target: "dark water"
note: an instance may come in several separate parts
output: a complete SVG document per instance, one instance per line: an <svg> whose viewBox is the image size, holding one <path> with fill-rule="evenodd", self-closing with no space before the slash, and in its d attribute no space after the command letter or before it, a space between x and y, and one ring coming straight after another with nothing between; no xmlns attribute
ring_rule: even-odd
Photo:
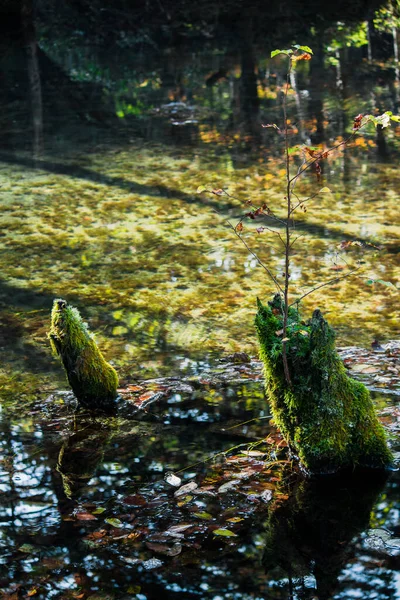
<svg viewBox="0 0 400 600"><path fill-rule="evenodd" d="M278 121L284 65L273 66L265 54L258 56L260 112L243 117L244 90L240 88L237 54L214 51L169 52L134 57L127 51L105 52L89 45L67 47L47 38L42 40L41 79L44 106L42 127L32 127L32 107L37 99L28 84L24 52L7 53L1 64L10 86L3 91L1 180L0 383L2 406L0 414L0 587L4 598L165 599L203 598L212 600L400 598L399 472L393 472L384 480L365 474L347 479L312 482L293 476L286 450L271 424L258 364L220 362L222 356L245 350L254 357L257 351L252 323L256 295L264 297L273 291L250 254L236 242L224 220L240 218L247 197L280 206L282 195L282 140L258 125ZM333 190L296 223L304 242L293 256L293 296L342 271L358 259L364 263L363 275L317 292L303 310L319 305L336 327L340 343L369 346L376 337L380 342L398 336L398 131L394 129L382 141L370 130L353 146L324 165L323 182L308 174L298 190L307 195L325 185ZM301 65L290 100L293 143L335 143L358 112L397 108L390 68L364 64L349 78L345 98L332 65L318 74ZM80 308L106 354L119 371L125 404L116 418L77 413L59 364L50 354L46 335L52 298L61 296ZM398 447L398 358L370 387L385 387L373 397ZM275 243L260 243L249 229L248 240L280 274L283 259ZM199 185L215 189L228 184L232 197L195 194ZM339 257L338 244L355 239L367 243L361 255L358 246Z"/></svg>

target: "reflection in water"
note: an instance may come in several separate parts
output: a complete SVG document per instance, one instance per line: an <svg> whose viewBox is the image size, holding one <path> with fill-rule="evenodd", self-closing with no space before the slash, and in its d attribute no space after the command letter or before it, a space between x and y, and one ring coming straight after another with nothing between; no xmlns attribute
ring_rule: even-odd
<svg viewBox="0 0 400 600"><path fill-rule="evenodd" d="M110 440L112 432L111 426L104 417L96 420L91 415L80 416L78 412L75 416L71 427L72 431L70 436L65 440L61 448L58 456L57 469L61 476L65 495L69 500L75 497L87 484L92 477L98 465L103 460L105 448Z"/></svg>
<svg viewBox="0 0 400 600"><path fill-rule="evenodd" d="M268 576L277 579L288 578L288 592L290 598L311 598L314 592L320 600L326 600L335 597L335 593L340 586L339 581L342 571L346 565L354 564L355 544L365 530L370 525L371 513L385 485L384 479L373 473L366 478L366 474L362 473L345 479L335 478L326 480L297 482L284 491L290 495L281 500L277 499L275 506L272 506L266 525L266 545L263 560ZM396 581L392 573L387 573L383 598L389 597L396 589ZM367 575L364 580L365 590L370 586Z"/></svg>
<svg viewBox="0 0 400 600"><path fill-rule="evenodd" d="M23 421L5 411L0 422L0 481L2 496L0 511L0 588L10 593L17 584L26 594L35 587L39 600L72 598L73 594L109 594L113 600L125 600L135 585L146 600L200 598L289 600L290 594L297 599L349 598L348 592L361 586L366 593L379 580L378 600L395 600L393 585L398 558L395 537L400 535L398 504L398 473L392 474L388 481L342 480L281 482L280 471L270 470L265 462L263 445L255 445L251 455L242 454L242 449L272 433L259 374L250 363L236 363L207 369L204 364L198 377L157 379L130 386L124 391L126 417L100 418L72 412L75 407L64 393L38 397ZM170 470L185 483L196 485L181 496L163 477ZM132 417L133 407L157 393L159 400ZM214 535L216 528L231 532L227 537ZM225 458L219 452L232 448Z"/></svg>

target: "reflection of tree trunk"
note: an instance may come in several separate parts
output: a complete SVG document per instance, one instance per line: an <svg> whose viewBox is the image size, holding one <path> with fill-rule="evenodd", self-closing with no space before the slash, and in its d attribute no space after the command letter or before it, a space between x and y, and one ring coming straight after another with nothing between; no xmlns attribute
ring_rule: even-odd
<svg viewBox="0 0 400 600"><path fill-rule="evenodd" d="M371 35L371 30L373 26L371 21L369 19L367 22L367 53L368 61L371 62L372 60L372 54Z"/></svg>
<svg viewBox="0 0 400 600"><path fill-rule="evenodd" d="M290 84L294 92L295 96L295 101L297 113L298 128L300 136L301 142L306 142L306 137L304 130L304 118L301 101L297 86L297 80L296 73L295 69L291 69L290 74Z"/></svg>
<svg viewBox="0 0 400 600"><path fill-rule="evenodd" d="M400 80L399 59L399 50L397 38L397 30L396 26L392 26L393 44L394 53L395 65L395 80L397 85L398 85Z"/></svg>
<svg viewBox="0 0 400 600"><path fill-rule="evenodd" d="M257 138L261 135L259 112L259 101L257 89L257 77L255 71L256 63L252 44L253 34L253 21L251 16L246 13L242 15L242 20L240 32L241 64L241 87L240 91L241 103L241 109L244 119L246 128L251 135Z"/></svg>
<svg viewBox="0 0 400 600"><path fill-rule="evenodd" d="M310 63L310 92L309 109L310 117L316 124L316 128L311 137L312 143L317 144L323 142L325 138L323 104L323 85L320 83L324 81L324 57L322 41L322 32L320 32L316 41L316 47L313 59Z"/></svg>
<svg viewBox="0 0 400 600"><path fill-rule="evenodd" d="M34 156L37 157L42 153L43 147L43 120L42 97L40 74L38 62L38 58L36 36L33 21L33 11L32 0L23 0L21 8L21 20L27 56L27 62L31 101L33 125L33 148Z"/></svg>

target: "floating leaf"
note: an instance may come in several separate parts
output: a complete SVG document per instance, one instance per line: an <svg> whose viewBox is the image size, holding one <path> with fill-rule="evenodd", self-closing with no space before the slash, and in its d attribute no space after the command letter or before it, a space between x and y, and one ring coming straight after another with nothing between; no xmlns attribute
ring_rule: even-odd
<svg viewBox="0 0 400 600"><path fill-rule="evenodd" d="M213 531L213 535L215 536L228 537L237 537L237 535L231 531L232 530L220 528Z"/></svg>
<svg viewBox="0 0 400 600"><path fill-rule="evenodd" d="M108 518L104 520L106 521L105 522L114 527L119 528L123 527L123 524L119 519L115 518Z"/></svg>
<svg viewBox="0 0 400 600"><path fill-rule="evenodd" d="M167 556L176 556L181 553L182 549L182 545L180 543L176 543L172 546L168 546L167 544L156 543L150 542L146 542L146 546L151 550L157 553L166 555Z"/></svg>
<svg viewBox="0 0 400 600"><path fill-rule="evenodd" d="M124 504L125 504L138 507L146 505L147 503L146 499L142 496L138 494L134 495L126 496L123 500Z"/></svg>
<svg viewBox="0 0 400 600"><path fill-rule="evenodd" d="M76 519L83 521L90 521L97 520L97 517L92 514L88 512L79 512L75 514Z"/></svg>
<svg viewBox="0 0 400 600"><path fill-rule="evenodd" d="M212 519L213 517L210 513L204 512L200 512L196 513L192 513L198 518L208 520Z"/></svg>
<svg viewBox="0 0 400 600"><path fill-rule="evenodd" d="M170 472L165 474L164 479L167 483L171 485L171 486L178 487L181 485L181 479L172 473Z"/></svg>
<svg viewBox="0 0 400 600"><path fill-rule="evenodd" d="M218 488L218 492L221 493L225 493L238 485L238 484L242 482L238 479L235 479L225 483Z"/></svg>
<svg viewBox="0 0 400 600"><path fill-rule="evenodd" d="M191 524L180 524L172 526L166 531L165 530L165 534L170 535L176 537L183 537L182 534L185 531L189 528L193 527L195 525Z"/></svg>
<svg viewBox="0 0 400 600"><path fill-rule="evenodd" d="M193 481L186 484L184 485L175 492L173 496L178 497L185 495L189 493L198 487L198 484Z"/></svg>
<svg viewBox="0 0 400 600"><path fill-rule="evenodd" d="M36 547L30 544L26 544L28 543L24 544L18 548L18 551L25 553L35 553L39 552L39 549Z"/></svg>

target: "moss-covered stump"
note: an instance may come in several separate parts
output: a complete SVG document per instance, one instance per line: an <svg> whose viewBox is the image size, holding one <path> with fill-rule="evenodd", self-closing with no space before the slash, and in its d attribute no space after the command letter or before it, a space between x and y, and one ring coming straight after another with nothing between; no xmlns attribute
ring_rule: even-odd
<svg viewBox="0 0 400 600"><path fill-rule="evenodd" d="M70 385L79 403L86 408L97 409L107 409L112 407L117 396L118 377L114 368L106 362L86 324L82 320L78 310L70 306L63 299L55 299L51 315L51 327L48 335L52 347L55 353L60 356Z"/></svg>
<svg viewBox="0 0 400 600"><path fill-rule="evenodd" d="M281 298L278 294L266 307L259 301L255 322L260 344L260 356L263 362L266 388L275 422L306 470L312 473L332 473L344 468L360 466L371 468L385 468L392 462L392 455L387 446L385 432L378 420L367 388L361 383L349 377L342 362L335 349L335 334L318 309L307 323L302 322L297 309L290 308L287 327L286 353L291 382L285 379L282 353L283 343L283 307Z"/></svg>

